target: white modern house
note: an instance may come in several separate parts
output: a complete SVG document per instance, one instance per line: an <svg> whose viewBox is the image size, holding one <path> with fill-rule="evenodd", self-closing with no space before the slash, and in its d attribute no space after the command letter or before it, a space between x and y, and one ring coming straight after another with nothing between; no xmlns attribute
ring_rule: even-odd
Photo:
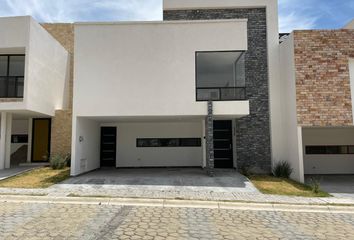
<svg viewBox="0 0 354 240"><path fill-rule="evenodd" d="M191 167L206 168L211 175L214 168L251 168L254 172L270 173L274 164L281 160L290 162L294 170L292 178L303 183L306 174L354 174L353 86L354 82L353 38L354 34L352 21L342 30L294 31L279 45L277 0L163 0L163 21L145 22L100 22L65 24L38 24L30 17L0 18L0 111L1 115L0 150L0 169L26 163L48 162L51 154L71 152L71 175L76 176L103 167L129 168L152 167Z"/></svg>
<svg viewBox="0 0 354 240"><path fill-rule="evenodd" d="M277 89L277 55L278 33L276 1L255 1L251 3L247 1L177 1L165 0L164 5L164 21L150 22L86 23L75 23L75 41L72 158L72 175L78 175L104 166L119 167L183 167L234 168L251 158L258 152L261 159L255 163L260 171L269 171L271 164L271 155L277 156L277 143L279 137L270 133L270 104L274 113L277 107L273 100L278 96L267 93ZM183 11L209 12L223 10L225 14L192 20L183 15ZM251 61L263 68L252 72ZM258 125L249 131L245 128L254 123ZM235 17L226 16L230 10ZM248 141L244 140L243 134L248 134ZM264 131L266 136L256 136ZM265 47L257 53L257 47ZM256 105L265 107L258 110ZM260 59L253 58L258 55Z"/></svg>
<svg viewBox="0 0 354 240"><path fill-rule="evenodd" d="M37 162L48 161L50 145L50 127L51 117L54 116L55 110L65 108L68 100L66 89L67 77L69 66L67 51L46 31L36 22L30 17L11 17L0 19L0 30L1 34L0 43L0 111L1 115L0 152L0 169L8 168L12 165L11 158L12 154L24 146L26 146L21 161L24 162Z"/></svg>

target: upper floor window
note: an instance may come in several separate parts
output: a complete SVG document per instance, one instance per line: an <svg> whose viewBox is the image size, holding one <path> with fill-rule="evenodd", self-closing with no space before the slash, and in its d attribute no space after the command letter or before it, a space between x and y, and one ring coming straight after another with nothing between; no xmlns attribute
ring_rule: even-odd
<svg viewBox="0 0 354 240"><path fill-rule="evenodd" d="M240 100L246 100L245 75L245 55L243 51L230 51L226 52L196 52L196 85L197 101L206 101L210 100L217 101Z"/></svg>
<svg viewBox="0 0 354 240"><path fill-rule="evenodd" d="M25 55L0 55L0 98L22 98L24 90L24 81L25 59Z"/></svg>

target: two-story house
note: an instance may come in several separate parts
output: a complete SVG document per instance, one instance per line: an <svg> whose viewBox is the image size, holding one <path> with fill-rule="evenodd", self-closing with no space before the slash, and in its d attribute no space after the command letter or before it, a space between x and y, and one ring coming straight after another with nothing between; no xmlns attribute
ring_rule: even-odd
<svg viewBox="0 0 354 240"><path fill-rule="evenodd" d="M66 109L70 100L68 94L68 81L70 73L70 57L67 51L40 25L30 17L10 17L0 19L0 103L1 121L0 144L0 169L8 168L12 165L17 165L24 162L35 163L48 161L51 147L51 135L52 121L55 117L58 110Z"/></svg>
<svg viewBox="0 0 354 240"><path fill-rule="evenodd" d="M270 173L273 163L283 160L289 161L294 169L293 179L304 181L304 174L345 174L354 172L352 157L354 143L353 120L353 22L341 30L295 31L279 45L277 0L163 0L163 21L145 22L115 22L60 24L39 24L29 17L0 18L0 25L0 100L1 124L0 169L17 163L48 161L50 153L72 153L71 175L75 176L104 166L117 167L204 167L212 174L213 168L237 168L252 167L254 171Z"/></svg>

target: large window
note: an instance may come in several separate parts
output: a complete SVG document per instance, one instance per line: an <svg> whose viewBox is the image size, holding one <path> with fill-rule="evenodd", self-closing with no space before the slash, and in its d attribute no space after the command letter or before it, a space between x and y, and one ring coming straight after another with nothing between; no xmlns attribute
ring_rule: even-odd
<svg viewBox="0 0 354 240"><path fill-rule="evenodd" d="M350 154L354 154L354 146L348 145L338 145L336 146L306 146L306 154L309 155L333 155Z"/></svg>
<svg viewBox="0 0 354 240"><path fill-rule="evenodd" d="M25 59L25 55L0 55L0 98L22 98L24 90L24 81Z"/></svg>
<svg viewBox="0 0 354 240"><path fill-rule="evenodd" d="M217 101L242 100L246 100L245 65L245 53L241 51L231 51L227 52L196 52L196 83L197 101L206 101L210 100Z"/></svg>
<svg viewBox="0 0 354 240"><path fill-rule="evenodd" d="M201 147L201 139L199 138L138 138L136 143L137 147L141 148L142 147Z"/></svg>

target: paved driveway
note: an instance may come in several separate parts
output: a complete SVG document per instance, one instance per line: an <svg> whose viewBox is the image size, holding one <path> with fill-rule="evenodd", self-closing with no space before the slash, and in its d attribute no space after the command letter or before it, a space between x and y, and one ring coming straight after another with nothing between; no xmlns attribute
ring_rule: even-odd
<svg viewBox="0 0 354 240"><path fill-rule="evenodd" d="M312 177L316 178L320 180L320 185L321 189L335 196L344 197L349 197L354 199L354 175L320 175L312 176L308 175L310 176L306 176L306 180L309 184L311 182Z"/></svg>
<svg viewBox="0 0 354 240"><path fill-rule="evenodd" d="M73 186L78 185L85 186L91 186L98 188L103 185L117 188L138 188L156 190L180 190L224 192L259 192L248 179L234 170L216 170L214 178L207 176L205 170L194 168L162 168L140 169L125 169L103 168L68 180L58 185L67 186Z"/></svg>
<svg viewBox="0 0 354 240"><path fill-rule="evenodd" d="M87 240L92 239L102 240L106 239L151 240L183 240L264 239L353 239L354 231L354 213L335 213L330 211L322 212L303 212L299 209L284 212L280 211L220 209L202 208L168 207L132 206L85 204L63 204L3 202L0 205L0 238L5 240L16 239L28 239L37 240L56 239Z"/></svg>

